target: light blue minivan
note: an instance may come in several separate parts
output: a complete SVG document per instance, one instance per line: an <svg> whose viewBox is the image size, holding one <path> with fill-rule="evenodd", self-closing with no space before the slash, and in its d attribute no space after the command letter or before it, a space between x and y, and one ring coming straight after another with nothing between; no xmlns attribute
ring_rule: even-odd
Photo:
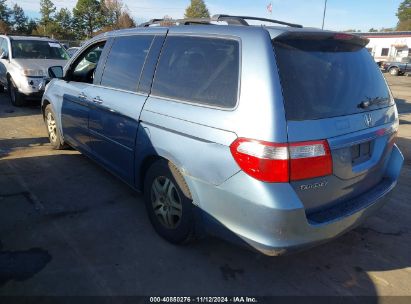
<svg viewBox="0 0 411 304"><path fill-rule="evenodd" d="M156 231L167 240L174 243L184 243L205 232L240 241L268 255L277 255L312 246L336 237L353 228L384 204L387 194L395 187L403 162L403 156L394 142L399 124L397 109L392 95L381 73L366 49L367 40L354 35L314 29L288 23L252 17L217 15L210 19L179 20L175 26L155 26L162 20L154 20L137 28L106 33L91 39L73 56L65 67L53 67L49 69L51 80L42 99L42 109L51 144L58 150L69 145L102 165L135 189L143 192L149 217ZM256 19L285 26L249 26L247 19Z"/></svg>

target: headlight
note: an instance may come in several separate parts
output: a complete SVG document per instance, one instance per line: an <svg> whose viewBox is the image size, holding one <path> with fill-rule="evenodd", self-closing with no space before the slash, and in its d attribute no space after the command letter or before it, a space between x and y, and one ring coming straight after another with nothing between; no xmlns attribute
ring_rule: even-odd
<svg viewBox="0 0 411 304"><path fill-rule="evenodd" d="M45 78L37 78L39 77L34 78L28 77L28 84L31 88L35 89L40 90L44 89L45 83Z"/></svg>
<svg viewBox="0 0 411 304"><path fill-rule="evenodd" d="M44 77L45 75L43 71L43 70L26 69L24 69L22 70L22 74L23 76L32 77Z"/></svg>

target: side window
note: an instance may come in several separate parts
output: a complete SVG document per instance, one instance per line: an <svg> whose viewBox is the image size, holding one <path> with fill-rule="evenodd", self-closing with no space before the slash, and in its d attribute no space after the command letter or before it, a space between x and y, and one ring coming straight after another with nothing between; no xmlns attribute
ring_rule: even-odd
<svg viewBox="0 0 411 304"><path fill-rule="evenodd" d="M101 81L101 85L109 87L131 91L137 91L138 84L143 66L151 45L154 36L150 35L132 35L134 36L119 37L115 39L107 59Z"/></svg>
<svg viewBox="0 0 411 304"><path fill-rule="evenodd" d="M389 48L382 48L381 52L381 56L388 56L389 50Z"/></svg>
<svg viewBox="0 0 411 304"><path fill-rule="evenodd" d="M70 80L77 82L93 83L95 72L101 55L105 44L105 42L101 42L91 47L81 54L74 64L74 66L71 71Z"/></svg>
<svg viewBox="0 0 411 304"><path fill-rule="evenodd" d="M152 94L154 95L187 101L200 104L229 108L234 107L237 101L238 91L239 65L239 42L235 40L198 37L187 37L169 36L166 41L157 69L153 85Z"/></svg>
<svg viewBox="0 0 411 304"><path fill-rule="evenodd" d="M9 55L8 47L8 43L7 39L1 38L0 45L0 53L4 53L3 52L8 55Z"/></svg>

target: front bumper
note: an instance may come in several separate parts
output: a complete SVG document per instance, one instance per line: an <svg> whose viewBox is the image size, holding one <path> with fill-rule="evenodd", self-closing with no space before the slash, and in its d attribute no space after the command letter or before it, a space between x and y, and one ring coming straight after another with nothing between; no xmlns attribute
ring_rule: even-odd
<svg viewBox="0 0 411 304"><path fill-rule="evenodd" d="M386 174L382 183L360 196L338 208L307 216L303 204L289 184L273 184L260 182L250 177L241 171L219 186L212 185L187 177L187 182L193 191L193 201L198 204L203 213L204 222L208 232L227 238L233 237L238 241L248 245L267 255L280 255L293 251L314 246L334 238L352 229L378 209L383 206L387 199L387 194L395 187L404 159L398 147L394 145L387 167ZM230 231L228 235L224 230Z"/></svg>
<svg viewBox="0 0 411 304"><path fill-rule="evenodd" d="M18 83L17 82L18 87L18 91L25 96L30 99L30 98L34 99L41 98L44 92L45 88L46 81L45 78L37 77L22 77Z"/></svg>
<svg viewBox="0 0 411 304"><path fill-rule="evenodd" d="M40 91L39 91L31 93L22 93L24 96L26 100L41 100L42 97L44 93L44 90Z"/></svg>

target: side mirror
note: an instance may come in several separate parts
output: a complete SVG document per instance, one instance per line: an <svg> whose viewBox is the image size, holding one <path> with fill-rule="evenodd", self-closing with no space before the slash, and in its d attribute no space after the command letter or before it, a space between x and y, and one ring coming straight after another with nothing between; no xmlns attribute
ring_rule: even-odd
<svg viewBox="0 0 411 304"><path fill-rule="evenodd" d="M98 60L97 55L95 52L90 52L92 53L87 54L85 58L88 61L92 63L97 63Z"/></svg>
<svg viewBox="0 0 411 304"><path fill-rule="evenodd" d="M3 51L2 53L1 51L0 58L1 59L8 59L8 54L7 53Z"/></svg>
<svg viewBox="0 0 411 304"><path fill-rule="evenodd" d="M53 66L48 68L48 73L50 78L59 78L59 79L63 78L63 67L59 66Z"/></svg>

